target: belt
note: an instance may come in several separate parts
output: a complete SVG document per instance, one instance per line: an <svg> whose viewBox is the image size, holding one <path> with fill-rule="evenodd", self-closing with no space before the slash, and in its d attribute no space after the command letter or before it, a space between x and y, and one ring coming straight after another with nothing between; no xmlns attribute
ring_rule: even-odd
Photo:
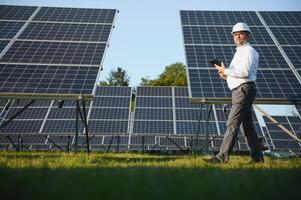
<svg viewBox="0 0 301 200"><path fill-rule="evenodd" d="M233 91L246 84L255 84L255 82L253 81L250 81L243 83L237 87L232 89L232 91Z"/></svg>

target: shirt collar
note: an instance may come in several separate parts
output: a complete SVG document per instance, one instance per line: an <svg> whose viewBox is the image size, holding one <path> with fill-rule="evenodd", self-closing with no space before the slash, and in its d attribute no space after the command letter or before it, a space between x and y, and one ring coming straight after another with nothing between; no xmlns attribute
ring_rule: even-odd
<svg viewBox="0 0 301 200"><path fill-rule="evenodd" d="M245 43L245 44L239 47L236 47L236 49L237 51L242 49L243 47L251 45L249 43Z"/></svg>

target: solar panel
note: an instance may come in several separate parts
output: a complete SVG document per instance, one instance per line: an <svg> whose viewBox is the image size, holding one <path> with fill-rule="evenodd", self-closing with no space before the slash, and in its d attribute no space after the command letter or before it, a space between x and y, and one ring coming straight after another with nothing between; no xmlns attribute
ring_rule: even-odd
<svg viewBox="0 0 301 200"><path fill-rule="evenodd" d="M301 27L270 27L271 30L275 36L280 45L301 45Z"/></svg>
<svg viewBox="0 0 301 200"><path fill-rule="evenodd" d="M36 101L36 102L32 104L29 108L26 109L13 120L9 122L6 126L0 128L0 133L12 135L11 134L17 133L26 134L34 134L39 133L40 130L44 120L46 118L48 110L49 110L50 101ZM11 106L8 109L2 120L0 120L0 124L5 123L18 112L21 111L24 107L26 105L31 101L27 100L16 100L10 102Z"/></svg>
<svg viewBox="0 0 301 200"><path fill-rule="evenodd" d="M8 44L10 42L7 40L0 40L0 55L1 53L5 48Z"/></svg>
<svg viewBox="0 0 301 200"><path fill-rule="evenodd" d="M233 39L231 36L232 27L228 26L183 26L183 30L184 40L185 44L214 44L216 45L221 44L226 45L224 44L233 45ZM272 39L269 35L267 31L264 27L252 27L252 34L254 35L250 40L251 44L261 45L265 44L266 45L270 45L274 44L273 40Z"/></svg>
<svg viewBox="0 0 301 200"><path fill-rule="evenodd" d="M130 110L132 90L130 87L97 87L96 94L92 103L89 116L88 122L89 128L89 132L92 134L129 134L129 128Z"/></svg>
<svg viewBox="0 0 301 200"><path fill-rule="evenodd" d="M25 63L48 64L55 64L57 65L62 64L85 65L99 65L103 55L106 45L102 43L82 43L66 42L51 42L29 41L16 41L9 49L4 55L1 60L2 63ZM75 71L80 66L76 67L74 66Z"/></svg>
<svg viewBox="0 0 301 200"><path fill-rule="evenodd" d="M79 8L69 8L49 7L42 7L39 13L35 16L33 20L36 21L45 21L66 22L71 22L92 23L108 23L108 24L112 23L115 17L116 11L115 9L101 9Z"/></svg>
<svg viewBox="0 0 301 200"><path fill-rule="evenodd" d="M51 23L31 22L26 28L19 37L19 39L34 40L53 40L76 41L85 41L87 42L91 41L98 42L107 42L111 29L111 25L103 24L77 24L65 23L67 24L61 23Z"/></svg>
<svg viewBox="0 0 301 200"><path fill-rule="evenodd" d="M195 102L223 103L231 101L231 94L227 86L226 81L220 79L216 71L211 65L209 61L215 58L219 59L228 67L235 51L235 46L231 34L231 29L234 24L242 21L247 23L250 27L253 34L250 42L260 55L257 77L257 94L256 103L292 103L301 101L300 85L301 81L291 69L286 57L285 50L286 46L280 47L273 42L278 39L286 41L280 41L280 44L298 44L300 32L298 27L267 27L262 19L261 12L243 11L222 11L180 11L187 65L187 70L189 86L189 97ZM290 60L292 56L300 63L299 54L292 50L288 56ZM298 13L283 13L279 12L279 15L287 14L289 19L300 16ZM296 35L295 39L291 36L286 37L288 32ZM299 48L294 46L289 48ZM282 30L284 35L280 34ZM268 31L272 32L271 36Z"/></svg>
<svg viewBox="0 0 301 200"><path fill-rule="evenodd" d="M275 150L290 150L288 149L295 150L301 150L300 145L297 141L293 139L285 133L276 125L270 121L267 117L263 116L263 118L266 124L267 130L268 131L274 146ZM275 119L282 125L290 131L294 133L295 134L299 134L298 126L300 128L301 124L301 120L299 117L295 117L291 116L292 117L284 116L271 116Z"/></svg>
<svg viewBox="0 0 301 200"><path fill-rule="evenodd" d="M82 67L51 65L22 65L0 64L0 75L1 83L0 88L2 93L35 93L46 94L51 93L60 94L92 94L98 69L94 67Z"/></svg>
<svg viewBox="0 0 301 200"><path fill-rule="evenodd" d="M1 5L0 8L0 19L3 20L28 20L30 17L38 7L28 6L15 6L5 5Z"/></svg>
<svg viewBox="0 0 301 200"><path fill-rule="evenodd" d="M20 30L24 24L24 22L5 21L0 21L0 38L3 39L12 39Z"/></svg>
<svg viewBox="0 0 301 200"><path fill-rule="evenodd" d="M233 26L233 24L243 21L247 23L248 25L253 26L263 26L260 21L255 12L249 11L180 11L182 25L198 26L202 25L211 26L216 26L220 25L227 26Z"/></svg>
<svg viewBox="0 0 301 200"><path fill-rule="evenodd" d="M278 12L272 11L260 11L259 13L263 18L267 24L267 25L272 26L301 26L301 21L300 23L301 16L301 12L299 11L276 11Z"/></svg>
<svg viewBox="0 0 301 200"><path fill-rule="evenodd" d="M154 134L158 135L163 134L174 134L174 127L173 104L173 96L172 87L137 87L135 103L135 112L133 126L133 134Z"/></svg>
<svg viewBox="0 0 301 200"><path fill-rule="evenodd" d="M295 68L301 70L301 57L300 59L301 51L301 46L284 46L282 47L288 57L291 61L291 62Z"/></svg>
<svg viewBox="0 0 301 200"><path fill-rule="evenodd" d="M19 97L24 97L24 94L40 98L40 97L70 99L78 99L78 95L83 95L87 98L91 99L95 89L95 85L97 77L100 71L100 66L102 62L117 10L111 9L94 9L72 8L40 7L8 6L0 6L0 10L7 13L0 15L1 23L0 33L1 47L3 50L7 44L3 39L12 39L7 49L0 57L0 95L6 97L13 95Z"/></svg>

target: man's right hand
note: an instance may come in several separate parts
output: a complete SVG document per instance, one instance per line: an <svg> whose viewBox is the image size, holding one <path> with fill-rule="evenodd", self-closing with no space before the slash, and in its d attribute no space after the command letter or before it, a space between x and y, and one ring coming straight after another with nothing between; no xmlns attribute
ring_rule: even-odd
<svg viewBox="0 0 301 200"><path fill-rule="evenodd" d="M221 72L219 72L219 76L223 79L226 80L227 78L228 77Z"/></svg>

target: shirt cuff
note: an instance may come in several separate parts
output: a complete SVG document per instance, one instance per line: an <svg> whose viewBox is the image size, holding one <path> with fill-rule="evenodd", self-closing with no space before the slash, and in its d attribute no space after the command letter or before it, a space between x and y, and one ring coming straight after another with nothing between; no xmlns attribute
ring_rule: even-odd
<svg viewBox="0 0 301 200"><path fill-rule="evenodd" d="M231 70L229 69L225 69L224 72L225 75L230 76L231 74Z"/></svg>

